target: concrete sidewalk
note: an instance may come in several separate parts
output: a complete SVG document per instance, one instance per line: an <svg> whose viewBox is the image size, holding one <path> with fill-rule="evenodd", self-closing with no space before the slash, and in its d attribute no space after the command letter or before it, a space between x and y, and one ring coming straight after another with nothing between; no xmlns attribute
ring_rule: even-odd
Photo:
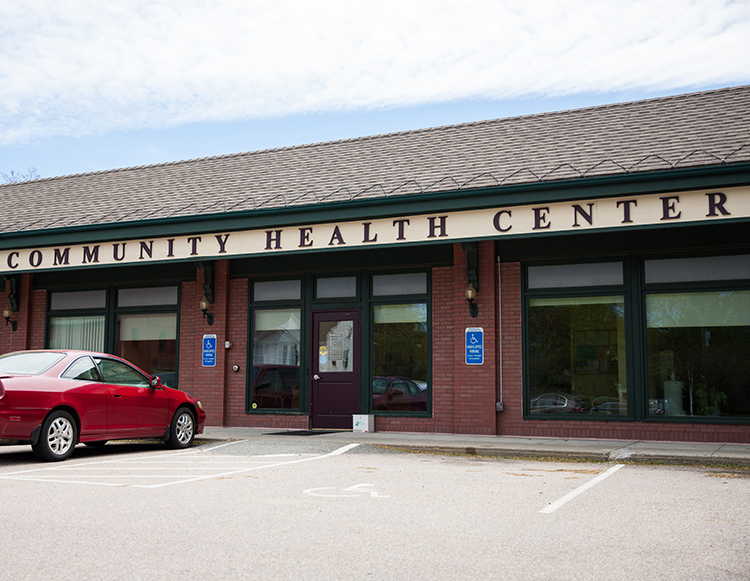
<svg viewBox="0 0 750 581"><path fill-rule="evenodd" d="M481 436L446 434L385 432L359 433L348 431L327 432L311 435L295 435L295 431L288 431L270 428L207 427L196 439L221 441L236 440L253 440L275 438L311 438L348 443L357 443L384 446L408 450L452 454L465 454L508 457L544 457L606 461L628 461L694 465L706 465L727 464L750 466L750 445L740 444L634 441L622 440L527 438L503 436Z"/></svg>

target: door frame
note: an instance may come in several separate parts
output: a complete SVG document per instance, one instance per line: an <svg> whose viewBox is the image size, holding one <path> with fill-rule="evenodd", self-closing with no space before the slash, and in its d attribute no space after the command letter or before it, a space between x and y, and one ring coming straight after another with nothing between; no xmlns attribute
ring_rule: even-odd
<svg viewBox="0 0 750 581"><path fill-rule="evenodd" d="M310 347L310 371L308 377L309 403L309 429L352 429L352 415L361 413L362 391L362 309L359 307L353 308L311 310L308 335ZM320 355L318 345L318 323L337 320L353 320L352 355L353 368L351 372L320 372L318 368ZM339 411L341 413L324 413L325 401L320 400L327 383L329 388L335 384L342 389L351 389L350 398ZM336 411L328 407L328 411Z"/></svg>

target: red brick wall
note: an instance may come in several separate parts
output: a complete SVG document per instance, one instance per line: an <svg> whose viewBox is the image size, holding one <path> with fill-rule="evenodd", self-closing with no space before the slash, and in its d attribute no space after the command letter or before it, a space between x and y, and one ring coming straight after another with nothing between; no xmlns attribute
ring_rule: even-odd
<svg viewBox="0 0 750 581"><path fill-rule="evenodd" d="M522 404L522 333L521 266L517 263L503 263L500 268L502 312L501 317L502 339L502 384L505 409L497 418L497 433L501 435L542 437L618 439L626 440L652 440L750 443L750 426L737 426L681 423L553 420L524 420ZM501 379L498 375L498 387Z"/></svg>
<svg viewBox="0 0 750 581"><path fill-rule="evenodd" d="M4 325L4 321L0 318L0 352L4 353L21 350L44 348L44 339L46 319L46 291L42 290L32 291L32 274L20 274L17 292L19 310L13 314L11 320L17 322L17 330L13 333L11 325ZM0 310L4 310L9 303L7 296L10 291L10 282L3 282L2 300L0 300Z"/></svg>

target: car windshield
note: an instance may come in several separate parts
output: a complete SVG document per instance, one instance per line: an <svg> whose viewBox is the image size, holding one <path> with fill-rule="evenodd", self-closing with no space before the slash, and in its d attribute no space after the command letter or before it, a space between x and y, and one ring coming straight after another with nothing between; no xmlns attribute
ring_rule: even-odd
<svg viewBox="0 0 750 581"><path fill-rule="evenodd" d="M19 353L12 353L0 356L0 375L38 375L43 373L65 357L65 353L53 352L21 352Z"/></svg>

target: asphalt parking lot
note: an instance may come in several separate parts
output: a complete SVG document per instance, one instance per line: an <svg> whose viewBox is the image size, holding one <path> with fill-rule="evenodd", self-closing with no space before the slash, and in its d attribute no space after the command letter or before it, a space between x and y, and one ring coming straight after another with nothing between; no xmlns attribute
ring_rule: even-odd
<svg viewBox="0 0 750 581"><path fill-rule="evenodd" d="M0 577L7 579L349 579L634 579L747 579L750 568L750 474L747 470L590 462L546 462L399 452L370 445L311 438L276 438L253 441L207 442L184 451L169 451L159 444L123 443L96 449L79 446L70 461L55 464L37 463L27 446L0 447L0 481L5 507L0 521L12 540Z"/></svg>

